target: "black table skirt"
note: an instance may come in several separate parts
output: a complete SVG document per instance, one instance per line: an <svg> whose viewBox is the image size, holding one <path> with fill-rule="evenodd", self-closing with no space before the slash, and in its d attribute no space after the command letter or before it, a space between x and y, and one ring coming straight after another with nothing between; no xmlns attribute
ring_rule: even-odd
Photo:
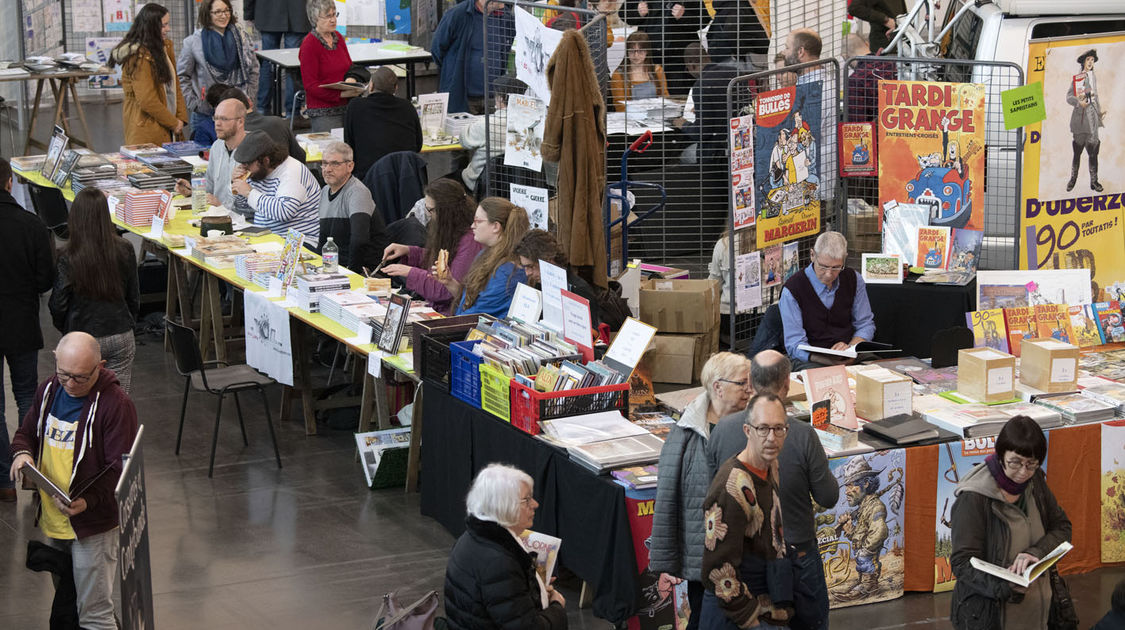
<svg viewBox="0 0 1125 630"><path fill-rule="evenodd" d="M456 537L465 530L465 498L475 473L493 461L513 465L527 472L535 481L535 496L539 502L534 530L562 538L559 561L596 590L592 608L596 616L618 624L633 614L637 592L636 562L626 509L624 489L604 476L599 476L571 461L562 451L528 435L484 411L472 407L451 396L443 386L426 381L424 387L421 463L421 513L436 520Z"/></svg>
<svg viewBox="0 0 1125 630"><path fill-rule="evenodd" d="M936 331L955 326L965 326L965 313L975 310L976 280L965 286L947 286L928 284L918 284L910 279L901 284L866 284L876 326L875 339L901 349L905 355L926 358L932 356L931 341Z"/></svg>

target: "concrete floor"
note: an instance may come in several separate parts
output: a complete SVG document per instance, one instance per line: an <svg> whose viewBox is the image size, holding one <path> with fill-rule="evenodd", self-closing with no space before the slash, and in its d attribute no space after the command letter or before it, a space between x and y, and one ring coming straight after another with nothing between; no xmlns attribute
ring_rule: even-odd
<svg viewBox="0 0 1125 630"><path fill-rule="evenodd" d="M454 539L432 520L420 516L418 496L395 490L368 491L355 457L352 433L322 428L319 436L305 437L302 423L293 420L277 427L284 469L275 468L261 408L251 400L245 407L251 446L242 448L233 413L225 414L213 480L206 477L214 400L198 395L191 396L181 456L173 455L183 382L157 337L138 337L133 396L148 439L145 448L156 621L161 629L308 628L323 630L369 628L384 592L398 590L404 601L412 601L431 589L441 592L446 558ZM33 526L29 495L21 493L18 504L0 504L0 629L46 629L53 590L49 578L23 567L27 539L40 535ZM948 628L949 595L918 593L885 603L833 611L830 624L836 628L929 630ZM1085 628L1107 611L1113 586L1125 576L1125 566L1068 578ZM107 150L121 142L120 106L87 108L98 149ZM564 584L572 628L609 628L609 624L577 609L577 592ZM58 342L44 305L42 322L48 349ZM40 353L40 375L45 378L54 368L50 352ZM14 404L5 390L9 434L15 430ZM280 391L271 391L275 422Z"/></svg>

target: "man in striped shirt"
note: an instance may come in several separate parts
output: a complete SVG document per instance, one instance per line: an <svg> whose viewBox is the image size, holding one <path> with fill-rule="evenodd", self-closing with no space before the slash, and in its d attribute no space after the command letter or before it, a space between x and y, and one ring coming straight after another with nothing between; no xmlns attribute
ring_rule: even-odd
<svg viewBox="0 0 1125 630"><path fill-rule="evenodd" d="M263 131L256 131L247 135L232 156L238 164L233 171L232 190L236 196L245 197L249 206L254 210L254 224L283 235L291 228L304 235L306 243L315 244L319 242L319 225L318 210L320 199L320 188L315 178L306 166L290 156L286 147L277 144Z"/></svg>

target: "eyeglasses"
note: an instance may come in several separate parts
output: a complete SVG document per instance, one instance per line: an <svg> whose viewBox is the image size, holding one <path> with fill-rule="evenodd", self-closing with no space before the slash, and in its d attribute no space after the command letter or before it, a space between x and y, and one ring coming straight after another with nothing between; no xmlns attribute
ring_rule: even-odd
<svg viewBox="0 0 1125 630"><path fill-rule="evenodd" d="M1033 460L1004 459L1004 465L1008 470L1015 471L1022 469L1027 472L1034 472L1040 467L1040 462Z"/></svg>
<svg viewBox="0 0 1125 630"><path fill-rule="evenodd" d="M59 370L56 370L56 375L60 383L65 385L68 382L72 381L77 385L83 385L89 381L97 370L99 366L96 365L87 375L74 374Z"/></svg>
<svg viewBox="0 0 1125 630"><path fill-rule="evenodd" d="M474 218L472 225L475 226L483 223L487 223L490 222L486 219L480 219Z"/></svg>
<svg viewBox="0 0 1125 630"><path fill-rule="evenodd" d="M748 383L748 379L744 379L739 381L728 379L723 378L719 378L717 381L731 384L735 385L739 387L746 387Z"/></svg>
<svg viewBox="0 0 1125 630"><path fill-rule="evenodd" d="M214 10L210 11L210 15L217 17L228 16L232 14L232 11L228 9L220 9L218 10Z"/></svg>
<svg viewBox="0 0 1125 630"><path fill-rule="evenodd" d="M831 272L839 272L845 269L843 265L830 266L822 264L818 260L814 260L813 262L815 266L816 266L823 270Z"/></svg>
<svg viewBox="0 0 1125 630"><path fill-rule="evenodd" d="M340 13L334 11L330 13L324 13L320 15L320 19L328 20L329 19L336 19Z"/></svg>
<svg viewBox="0 0 1125 630"><path fill-rule="evenodd" d="M521 498L520 500L520 504L529 506L534 499L533 497L529 496L530 497Z"/></svg>
<svg viewBox="0 0 1125 630"><path fill-rule="evenodd" d="M771 431L778 437L784 437L787 433L788 429L787 425L770 426L760 425L754 425L750 424L750 426L760 438L764 438L768 437Z"/></svg>
<svg viewBox="0 0 1125 630"><path fill-rule="evenodd" d="M339 167L352 162L351 160L345 160L341 161L321 161L322 168L327 167L334 168Z"/></svg>

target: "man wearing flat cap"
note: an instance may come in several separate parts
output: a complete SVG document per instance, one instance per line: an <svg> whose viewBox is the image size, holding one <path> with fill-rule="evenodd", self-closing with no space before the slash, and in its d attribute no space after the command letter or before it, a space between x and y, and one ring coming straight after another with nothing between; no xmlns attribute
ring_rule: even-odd
<svg viewBox="0 0 1125 630"><path fill-rule="evenodd" d="M277 144L263 131L255 131L247 135L234 151L233 158L237 164L232 175L232 190L236 196L243 197L254 211L254 223L283 236L290 227L305 236L305 243L316 244L319 239L319 226L318 209L320 201L320 186L307 167L289 155L287 147Z"/></svg>
<svg viewBox="0 0 1125 630"><path fill-rule="evenodd" d="M1090 49L1081 54L1077 60L1081 71L1073 77L1066 97L1067 103L1073 107L1070 125L1073 153L1071 175L1065 190L1070 191L1076 186L1082 151L1087 151L1091 190L1101 192L1105 189L1098 181L1098 155L1100 147L1099 130L1104 124L1105 113L1101 108L1094 65L1099 60L1095 49Z"/></svg>

